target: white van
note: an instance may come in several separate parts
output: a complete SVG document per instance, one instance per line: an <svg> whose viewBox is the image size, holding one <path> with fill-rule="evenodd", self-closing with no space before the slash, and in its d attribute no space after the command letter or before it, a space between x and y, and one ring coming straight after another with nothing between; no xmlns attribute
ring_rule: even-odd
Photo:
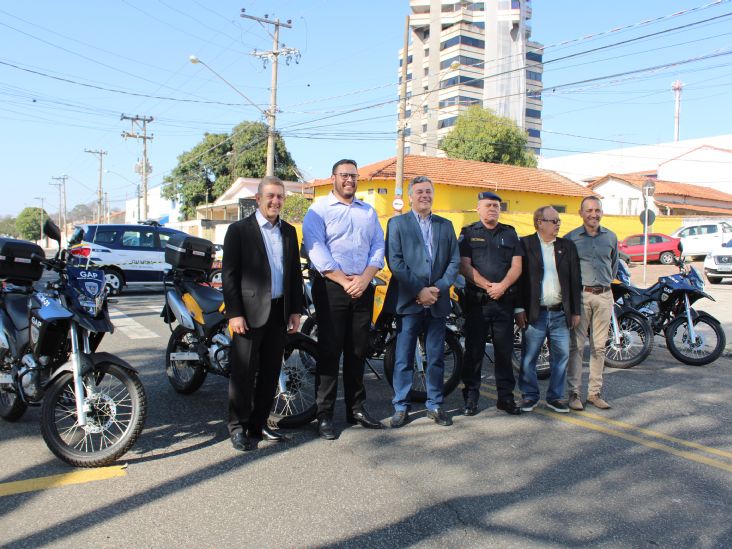
<svg viewBox="0 0 732 549"><path fill-rule="evenodd" d="M680 238L683 246L683 256L705 256L720 246L723 242L727 242L732 236L732 225L726 222L701 222L684 226L676 231L671 236Z"/></svg>

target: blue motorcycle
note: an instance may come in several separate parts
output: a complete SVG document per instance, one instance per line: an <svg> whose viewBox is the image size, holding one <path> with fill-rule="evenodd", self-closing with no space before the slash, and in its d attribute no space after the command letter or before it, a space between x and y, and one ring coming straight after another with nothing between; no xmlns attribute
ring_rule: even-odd
<svg viewBox="0 0 732 549"><path fill-rule="evenodd" d="M113 331L107 308L105 278L103 270L77 268L67 264L66 250L60 250L60 230L48 220L43 231L59 244L59 252L53 259L46 259L38 245L18 240L0 239L0 276L5 282L0 297L0 416L7 421L17 421L29 406L41 406L41 432L48 447L56 456L74 466L89 467L108 465L124 454L135 442L142 430L146 414L146 396L135 369L123 360L109 353L96 351L105 334ZM39 292L32 284L40 279L44 267L57 273L58 277Z"/></svg>
<svg viewBox="0 0 732 549"><path fill-rule="evenodd" d="M711 315L691 306L702 297L715 301L713 297L704 291L704 280L697 269L688 265L681 260L676 260L680 273L660 277L656 283L647 289L642 289L630 286L630 276L626 268L620 262L618 272L618 278L634 291L629 291L620 296L620 301L641 313L649 322L654 333L665 336L668 349L677 360L688 365L700 366L708 364L719 358L726 345L725 333L719 321Z"/></svg>

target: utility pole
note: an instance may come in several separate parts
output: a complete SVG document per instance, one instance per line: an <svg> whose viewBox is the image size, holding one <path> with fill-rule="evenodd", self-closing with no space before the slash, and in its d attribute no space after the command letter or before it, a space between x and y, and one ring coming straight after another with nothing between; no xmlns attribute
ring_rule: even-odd
<svg viewBox="0 0 732 549"><path fill-rule="evenodd" d="M103 223L103 189L102 185L103 163L103 156L107 154L107 151L101 150L95 150L85 149L85 152L92 154L97 155L99 159L99 175L98 180L97 203L97 223Z"/></svg>
<svg viewBox="0 0 732 549"><path fill-rule="evenodd" d="M672 85L672 90L675 94L675 104L674 127L674 141L679 141L680 134L679 130L680 122L680 99L683 83L679 80L675 80Z"/></svg>
<svg viewBox="0 0 732 549"><path fill-rule="evenodd" d="M62 203L60 208L60 212L63 212L63 217L60 216L60 225L62 232L62 234L66 234L67 213L66 190L66 182L68 178L68 175L64 174L58 177L50 177L54 180L61 182L56 185L60 185L60 191L62 194Z"/></svg>
<svg viewBox="0 0 732 549"><path fill-rule="evenodd" d="M109 203L108 194L105 190L104 194L104 198L105 210L104 208L105 214L105 221L106 223L110 223L110 214Z"/></svg>
<svg viewBox="0 0 732 549"><path fill-rule="evenodd" d="M280 55L285 55L287 65L293 57L298 64L300 57L300 51L294 48L288 48L283 45L281 49L279 42L279 33L280 27L292 28L291 19L281 23L280 19L270 20L266 14L264 18L252 16L245 14L246 9L241 9L240 17L260 22L263 24L269 24L274 26L273 47L272 51L265 51L261 52L254 50L251 55L263 59L266 65L267 60L272 61L272 69L270 103L270 107L266 113L268 124L267 157L266 168L266 176L274 175L275 130L277 106L276 103L277 99L278 60Z"/></svg>
<svg viewBox="0 0 732 549"><path fill-rule="evenodd" d="M45 197L35 197L35 199L40 201L41 203L40 216L40 231L39 241L40 243L43 239L43 224L44 216L43 218L44 210L44 203Z"/></svg>
<svg viewBox="0 0 732 549"><path fill-rule="evenodd" d="M121 114L121 120L131 120L132 132L121 132L124 138L128 138L142 139L143 143L143 156L141 172L142 178L142 219L146 220L148 215L148 184L149 166L147 154L147 141L153 139L153 135L147 135L147 123L151 122L155 119L151 116L147 117L138 115L132 116L128 116ZM136 127L142 130L142 135L135 130Z"/></svg>
<svg viewBox="0 0 732 549"><path fill-rule="evenodd" d="M409 16L406 16L402 61L399 104L397 134L397 149L395 187L395 199L393 203L395 214L401 213L403 206L403 188L404 172L405 126L406 104L408 52L409 32Z"/></svg>
<svg viewBox="0 0 732 549"><path fill-rule="evenodd" d="M54 183L52 182L48 184L54 186L58 187L59 195L59 202L58 219L58 223L59 227L63 227L62 222L62 206L63 202L62 195L62 184L60 183Z"/></svg>

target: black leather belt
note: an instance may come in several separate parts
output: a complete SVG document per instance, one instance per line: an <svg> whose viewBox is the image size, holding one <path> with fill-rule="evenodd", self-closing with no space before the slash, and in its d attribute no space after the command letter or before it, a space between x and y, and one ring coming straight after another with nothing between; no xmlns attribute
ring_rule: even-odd
<svg viewBox="0 0 732 549"><path fill-rule="evenodd" d="M540 304L539 310L544 311L558 312L563 310L563 305L561 304L555 304L557 305L545 306L541 306Z"/></svg>
<svg viewBox="0 0 732 549"><path fill-rule="evenodd" d="M610 291L610 287L608 286L583 286L583 291L597 295L600 294Z"/></svg>

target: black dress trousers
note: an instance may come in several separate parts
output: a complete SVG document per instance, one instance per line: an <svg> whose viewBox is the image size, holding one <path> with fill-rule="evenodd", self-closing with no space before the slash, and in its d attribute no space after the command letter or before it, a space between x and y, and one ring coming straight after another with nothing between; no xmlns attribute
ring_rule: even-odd
<svg viewBox="0 0 732 549"><path fill-rule="evenodd" d="M233 339L231 361L231 375L229 385L229 418L228 427L230 435L249 431L254 437L258 436L265 425L271 409L280 373L286 338L286 323L283 298L272 301L269 318L264 326L257 328L250 328L244 335L234 334Z"/></svg>
<svg viewBox="0 0 732 549"><path fill-rule="evenodd" d="M362 410L366 397L363 379L365 358L368 352L368 342L374 297L374 289L372 285L368 286L359 299L352 299L339 284L323 277L318 276L313 279L312 292L318 327L317 395L317 417L332 418L336 399L340 358L343 354L343 385L347 416Z"/></svg>

